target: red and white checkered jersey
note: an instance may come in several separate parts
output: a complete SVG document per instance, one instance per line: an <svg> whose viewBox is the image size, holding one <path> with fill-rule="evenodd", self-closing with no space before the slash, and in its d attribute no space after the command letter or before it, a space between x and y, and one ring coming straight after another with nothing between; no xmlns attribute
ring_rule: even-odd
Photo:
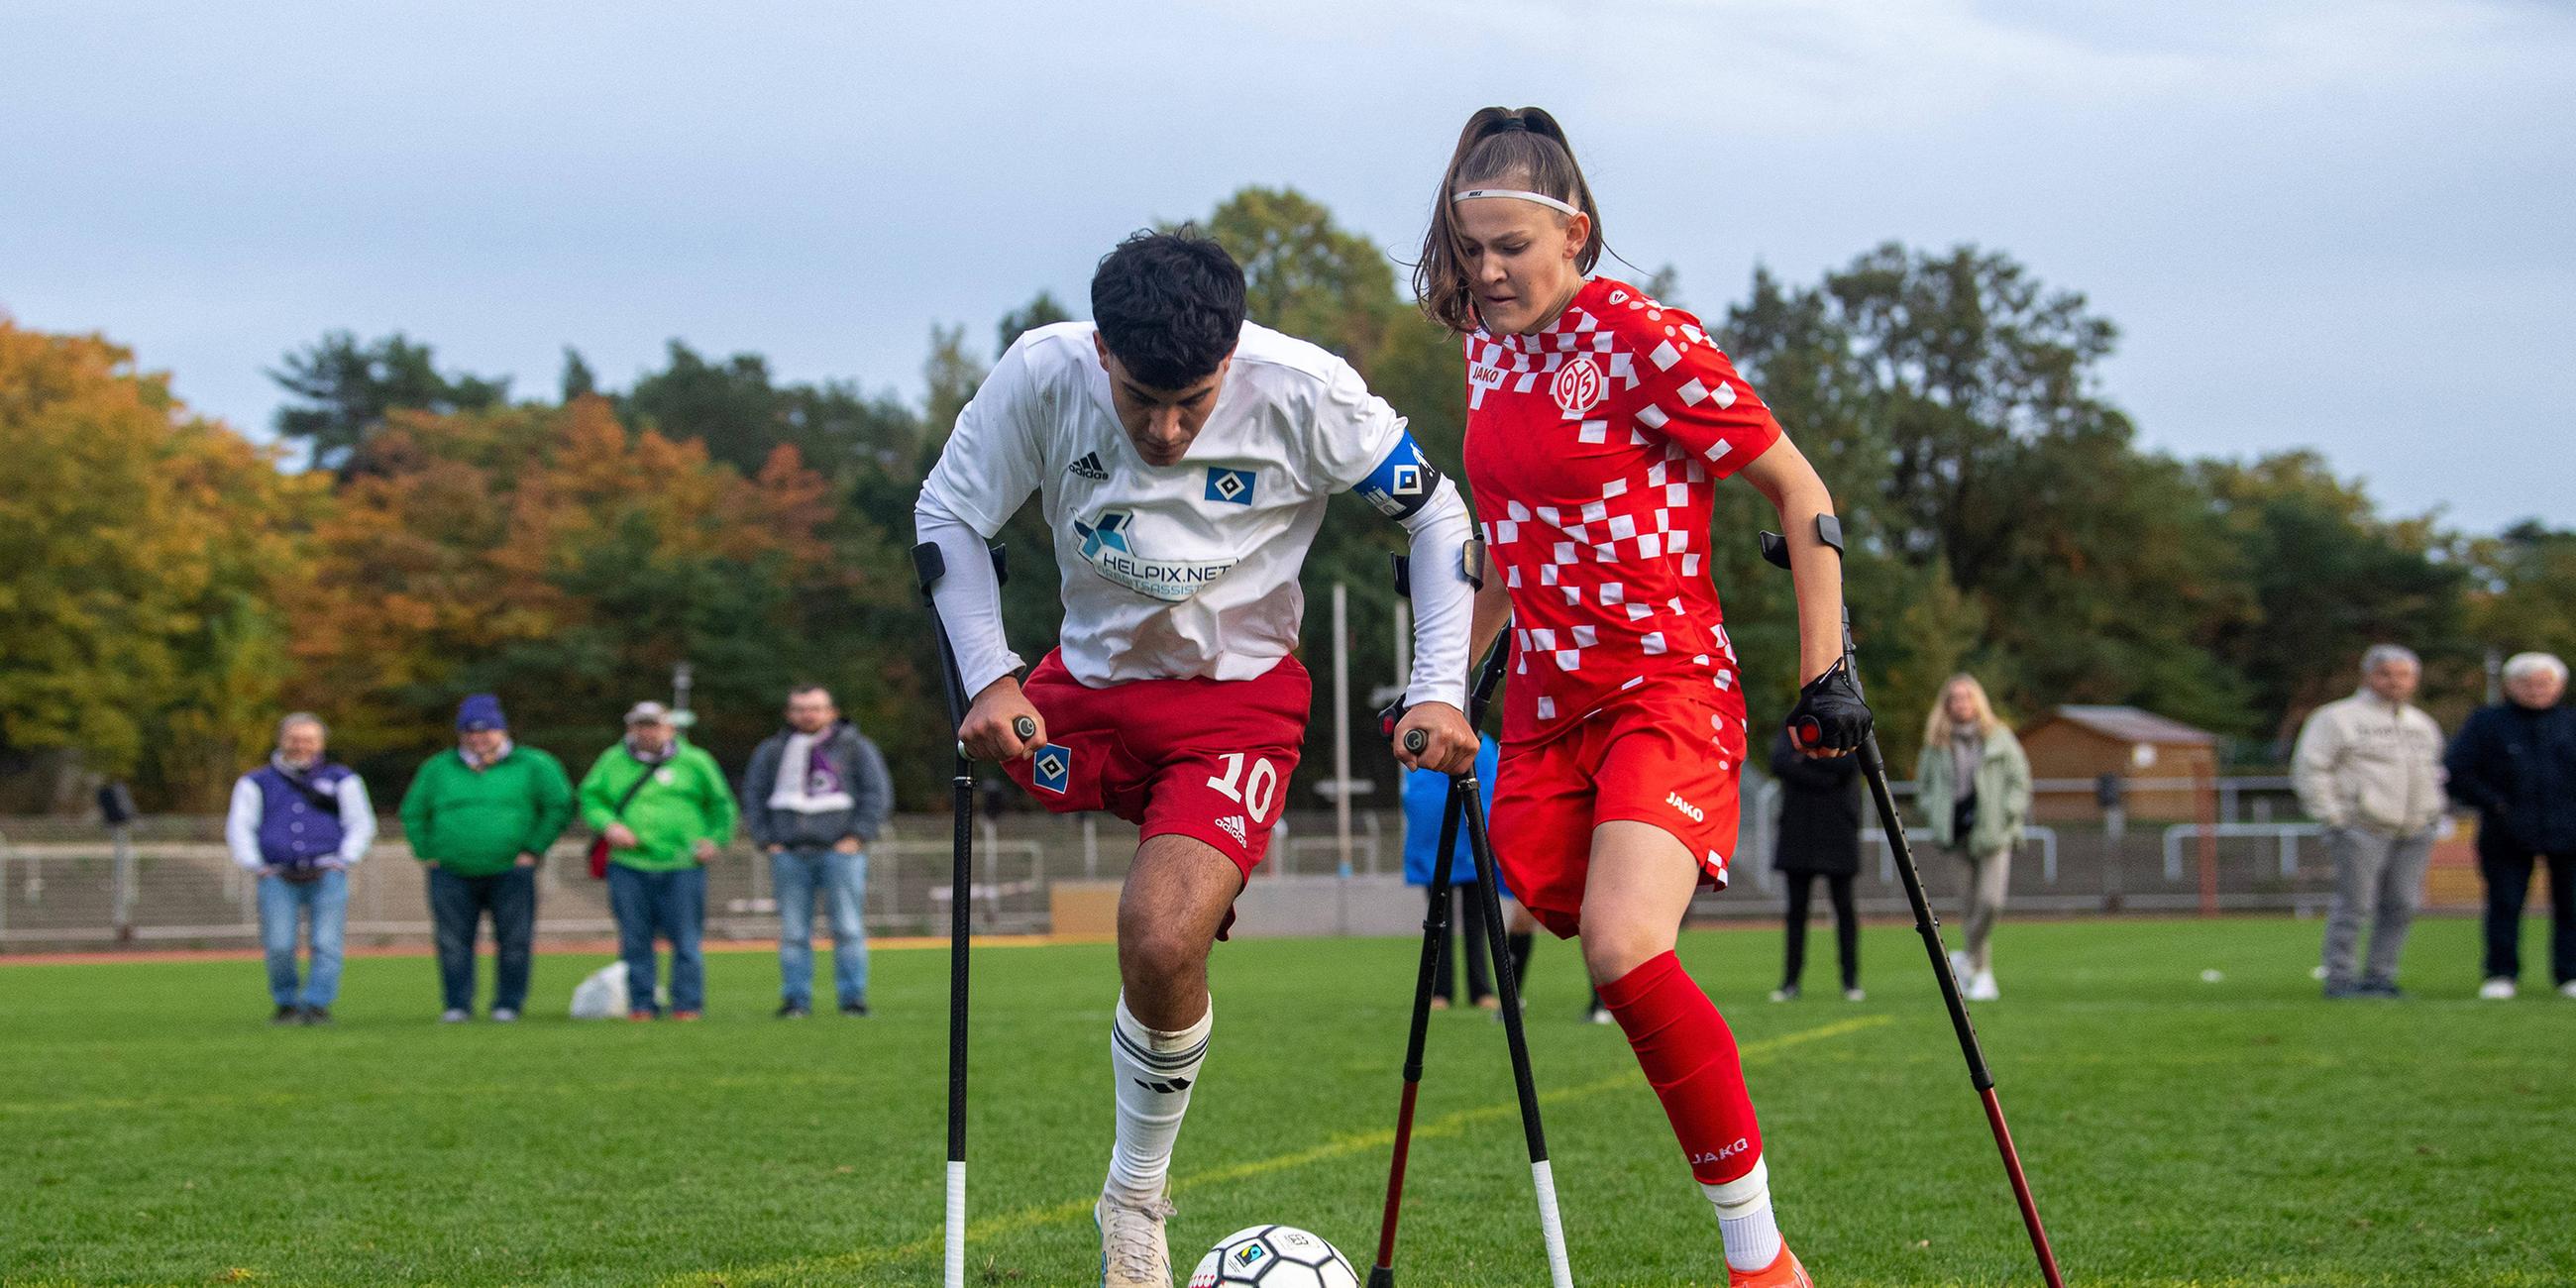
<svg viewBox="0 0 2576 1288"><path fill-rule="evenodd" d="M1625 283L1600 277L1588 282L1549 329L1537 335L1476 335L1465 341L1470 385L1465 460L1476 509L1496 567L1511 593L1517 661L1506 699L1504 739L1515 744L1552 737L1627 691L1667 680L1711 684L1738 705L1736 665L1704 555L1714 485L1765 452L1782 432L1771 414L1688 312L1661 305Z"/></svg>

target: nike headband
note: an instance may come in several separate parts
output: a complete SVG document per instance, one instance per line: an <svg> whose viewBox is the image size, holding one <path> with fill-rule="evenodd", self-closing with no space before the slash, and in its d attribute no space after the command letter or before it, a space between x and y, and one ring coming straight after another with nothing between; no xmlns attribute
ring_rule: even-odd
<svg viewBox="0 0 2576 1288"><path fill-rule="evenodd" d="M1570 216L1579 216L1585 213L1577 207L1562 200L1533 191L1495 188L1478 188L1459 191L1452 196L1453 203L1482 199L1511 199L1527 201L1545 206Z"/></svg>

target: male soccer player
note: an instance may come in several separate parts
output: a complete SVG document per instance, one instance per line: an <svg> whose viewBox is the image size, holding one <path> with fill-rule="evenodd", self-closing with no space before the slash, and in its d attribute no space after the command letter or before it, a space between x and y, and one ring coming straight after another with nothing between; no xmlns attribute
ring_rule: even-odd
<svg viewBox="0 0 2576 1288"><path fill-rule="evenodd" d="M948 572L934 591L972 705L957 735L973 755L1003 763L1013 780L1055 812L1104 809L1142 825L1141 843L1123 890L1117 926L1122 989L1110 1044L1116 1103L1115 1145L1095 1216L1103 1238L1102 1283L1170 1288L1166 1184L1171 1151L1212 1031L1206 960L1250 871L1262 858L1302 745L1312 685L1294 656L1303 604L1296 576L1333 493L1356 490L1411 534L1417 649L1396 744L1404 761L1454 774L1471 764L1479 742L1462 715L1472 591L1462 558L1471 523L1454 486L1428 464L1397 414L1344 362L1315 346L1244 321L1244 276L1222 247L1187 233L1134 235L1101 261L1091 286L1095 322L1040 327L1015 342L962 413L916 505L919 539L940 545ZM983 545L1035 491L1054 536L1065 614L1061 643L1023 681L1003 633L998 590ZM1401 752L1405 734L1418 727L1430 740L1419 755ZM1014 734L1019 717L1036 721L1034 738Z"/></svg>

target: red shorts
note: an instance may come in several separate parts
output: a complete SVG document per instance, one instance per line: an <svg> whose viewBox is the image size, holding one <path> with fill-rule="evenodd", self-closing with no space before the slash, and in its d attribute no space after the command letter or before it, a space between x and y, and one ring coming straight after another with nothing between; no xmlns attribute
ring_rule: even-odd
<svg viewBox="0 0 2576 1288"><path fill-rule="evenodd" d="M1254 680L1226 681L1199 678L1131 681L1091 689L1073 678L1053 651L1033 669L1022 691L1045 718L1049 747L1003 766L1013 781L1055 813L1102 809L1142 826L1142 839L1170 833L1191 837L1217 848L1247 877L1265 854L1270 834L1284 808L1288 781L1298 763L1311 704L1311 680L1293 656Z"/></svg>
<svg viewBox="0 0 2576 1288"><path fill-rule="evenodd" d="M1737 838L1740 770L1744 757L1745 719L1740 694L1693 685L1633 692L1546 741L1504 745L1490 815L1491 841L1511 887L1541 923L1560 938L1576 934L1595 826L1624 819L1652 824L1677 838L1700 864L1702 884L1723 889Z"/></svg>

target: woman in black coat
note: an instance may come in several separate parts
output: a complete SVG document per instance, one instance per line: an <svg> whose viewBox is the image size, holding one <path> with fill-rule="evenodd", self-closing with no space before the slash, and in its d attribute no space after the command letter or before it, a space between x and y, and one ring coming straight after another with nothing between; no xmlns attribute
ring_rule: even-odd
<svg viewBox="0 0 2576 1288"><path fill-rule="evenodd" d="M1858 925L1853 886L1859 868L1862 809L1858 757L1813 758L1797 753L1784 727L1775 736L1770 758L1771 771L1782 787L1782 809L1774 867L1788 879L1784 981L1771 995L1772 1001L1790 1001L1799 996L1813 878L1824 877L1835 910L1842 985L1846 1000L1859 1001Z"/></svg>

